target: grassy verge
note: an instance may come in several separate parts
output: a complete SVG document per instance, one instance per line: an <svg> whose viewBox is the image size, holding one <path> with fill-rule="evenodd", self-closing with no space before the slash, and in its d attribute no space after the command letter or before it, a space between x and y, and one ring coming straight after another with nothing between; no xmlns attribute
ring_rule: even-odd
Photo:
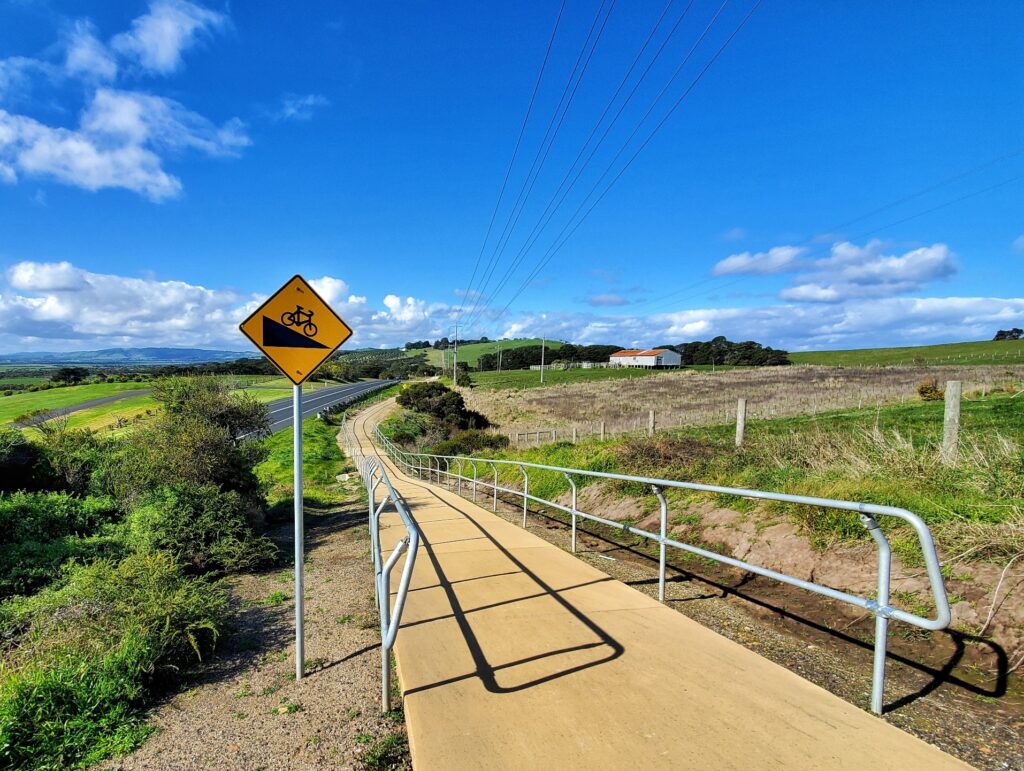
<svg viewBox="0 0 1024 771"><path fill-rule="evenodd" d="M460 344L458 350L458 360L466 363L470 366L476 366L480 356L495 353L500 349L506 351L519 347L532 346L540 346L543 341L539 338L524 339L497 341L491 341L486 343ZM433 349L417 349L417 352L427 352L427 362L436 366L441 366L446 353L450 364L451 352ZM560 341L546 340L545 345L549 351L555 351L563 345Z"/></svg>
<svg viewBox="0 0 1024 771"><path fill-rule="evenodd" d="M925 519L948 554L968 553L971 558L1006 559L1024 548L1024 405L1006 393L963 403L960 461L952 467L940 463L943 403L919 402L879 409L843 411L806 417L749 422L744 447L735 449L733 425L679 429L645 437L573 444L563 442L531 449L505 451L495 456L558 466L633 474L889 505L909 509ZM818 548L866 537L854 515L797 505L771 504L757 508L765 518L789 516ZM549 499L569 489L561 474L531 473L531 491ZM904 559L916 562L913 540L896 527L896 545ZM718 495L715 502L741 511L754 509L749 500ZM676 504L708 499L707 495L674 490L669 497ZM642 486L619 484L612 487L621 494L649 498Z"/></svg>
<svg viewBox="0 0 1024 771"><path fill-rule="evenodd" d="M303 498L307 504L315 506L327 506L341 502L347 498L344 487L335 477L341 473L354 471L336 443L338 428L315 418L303 421ZM293 499L293 431L289 428L273 435L266 440L270 456L256 468L259 477L268 487L267 496L273 510L289 508Z"/></svg>

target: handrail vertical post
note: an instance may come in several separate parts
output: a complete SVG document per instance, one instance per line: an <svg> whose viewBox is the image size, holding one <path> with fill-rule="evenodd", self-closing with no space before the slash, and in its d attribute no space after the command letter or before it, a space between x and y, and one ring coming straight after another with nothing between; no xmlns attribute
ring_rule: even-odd
<svg viewBox="0 0 1024 771"><path fill-rule="evenodd" d="M472 483L473 497L472 499L474 503L477 501L477 468L476 461L470 461L473 469L473 481Z"/></svg>
<svg viewBox="0 0 1024 771"><path fill-rule="evenodd" d="M461 496L462 492L463 465L462 458L458 458L457 487L457 494Z"/></svg>
<svg viewBox="0 0 1024 771"><path fill-rule="evenodd" d="M570 473L563 473L571 486L572 493L571 512L571 550L574 554L577 550L577 486Z"/></svg>
<svg viewBox="0 0 1024 771"><path fill-rule="evenodd" d="M660 526L659 549L659 601L665 602L666 567L667 514L668 510L667 501L661 488L655 484L651 486L660 503Z"/></svg>
<svg viewBox="0 0 1024 771"><path fill-rule="evenodd" d="M498 473L496 464L491 461L491 465L493 473L493 490L492 511L496 513L498 485Z"/></svg>
<svg viewBox="0 0 1024 771"><path fill-rule="evenodd" d="M450 491L451 489L451 482L450 463L448 459L449 458L445 458L445 479L446 489Z"/></svg>
<svg viewBox="0 0 1024 771"><path fill-rule="evenodd" d="M875 616L875 632L872 683L871 709L875 714L883 715L884 689L888 628L889 620L887 613L889 602L891 566L891 550L888 540L875 520L866 514L861 514L860 519L875 541L879 549L878 576Z"/></svg>
<svg viewBox="0 0 1024 771"><path fill-rule="evenodd" d="M527 513L528 491L528 474L523 466L519 464L519 468L522 473L524 478L523 499L523 513L522 526L526 529L527 523Z"/></svg>

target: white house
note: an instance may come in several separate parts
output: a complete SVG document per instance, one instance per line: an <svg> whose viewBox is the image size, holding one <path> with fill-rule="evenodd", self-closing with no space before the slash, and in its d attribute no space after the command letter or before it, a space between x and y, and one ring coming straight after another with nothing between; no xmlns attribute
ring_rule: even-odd
<svg viewBox="0 0 1024 771"><path fill-rule="evenodd" d="M681 357L679 353L669 349L653 349L649 350L627 349L611 355L608 366L617 367L662 368L673 368L681 366Z"/></svg>

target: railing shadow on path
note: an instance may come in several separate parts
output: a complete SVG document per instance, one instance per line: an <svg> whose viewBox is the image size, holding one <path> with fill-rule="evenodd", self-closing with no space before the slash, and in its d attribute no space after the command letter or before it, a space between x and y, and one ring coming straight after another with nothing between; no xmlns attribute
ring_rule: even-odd
<svg viewBox="0 0 1024 771"><path fill-rule="evenodd" d="M947 629L937 633L946 637L954 647L952 654L938 667L890 650L886 655L890 660L929 677L929 681L916 690L886 704L885 711L903 707L934 692L943 685L956 686L976 696L999 698L1007 694L1009 673L1009 658L1004 648L993 641L959 631ZM750 573L743 573L736 582L731 584L696 573L671 560L667 564L677 575L668 577L668 583L697 582L712 588L716 592L687 598L669 598L668 603L672 605L701 600L734 597L832 638L836 641L868 651L873 650L873 643L811 619L742 589L749 584L757 583L758 577ZM988 649L995 659L995 674L992 687L988 688L953 674L965 655L968 644L982 646ZM578 532L608 545L610 551L624 552L635 558L657 565L657 559L639 549L612 540L602 534L584 526L578 526ZM567 527L560 519L540 510L530 509L531 514L563 527ZM658 577L625 582L632 586L657 585Z"/></svg>
<svg viewBox="0 0 1024 771"><path fill-rule="evenodd" d="M488 692L503 694L519 692L585 670L606 664L622 656L625 651L625 647L561 593L595 583L613 580L608 578L560 589L556 589L530 569L510 550L484 529L466 510L442 498L433 488L406 477L406 483L415 487L462 515L452 519L470 523L481 533L472 540L486 540L517 569L452 581L446 573L435 549L443 542L432 543L426 534L422 534L422 544L439 582L429 587L416 587L412 591L441 587L453 612L437 618L402 622L401 629L433 621L455 619L474 664L474 671L428 684L415 686L404 692L405 697L477 677ZM555 649L500 664L492 664L488 659L488 653L470 623L470 615L484 610L543 597L551 598L575 621L595 636L595 642ZM483 607L465 608L455 589L455 585L491 577L525 575L536 585L538 591ZM587 650L602 650L606 651L600 658L572 665L516 685L503 685L498 682L498 673L543 660Z"/></svg>

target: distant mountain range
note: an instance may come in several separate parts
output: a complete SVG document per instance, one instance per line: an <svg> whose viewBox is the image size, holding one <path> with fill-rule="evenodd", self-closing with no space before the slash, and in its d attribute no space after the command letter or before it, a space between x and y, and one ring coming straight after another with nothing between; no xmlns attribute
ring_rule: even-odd
<svg viewBox="0 0 1024 771"><path fill-rule="evenodd" d="M243 358L255 358L260 355L255 351L245 352L188 348L148 348L115 348L87 351L65 352L31 352L0 354L0 364L37 365L41 364L52 365L79 364L106 365L192 364L231 361Z"/></svg>

